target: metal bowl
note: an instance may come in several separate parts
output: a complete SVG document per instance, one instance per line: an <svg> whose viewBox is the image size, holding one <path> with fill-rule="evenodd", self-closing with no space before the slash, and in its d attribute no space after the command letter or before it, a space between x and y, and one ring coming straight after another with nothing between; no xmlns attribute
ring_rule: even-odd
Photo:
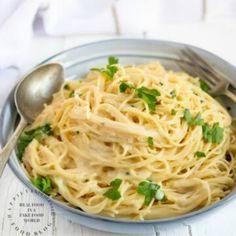
<svg viewBox="0 0 236 236"><path fill-rule="evenodd" d="M91 67L93 67L106 64L107 57L111 55L117 56L122 64L136 64L145 63L154 60L158 60L167 68L178 71L181 70L177 65L180 64L192 67L193 65L187 61L180 60L178 55L181 49L187 46L195 50L201 56L207 60L212 66L216 68L228 78L232 84L236 85L236 82L231 79L236 77L236 68L215 55L204 50L188 45L172 42L153 40L125 39L114 39L92 43L70 49L62 52L42 62L41 64L52 62L60 62L64 67L66 80L71 80L79 78L88 72ZM153 232L156 225L162 222L170 222L198 215L202 213L207 212L217 207L224 205L236 196L236 186L230 194L220 201L208 207L176 217L167 218L155 220L147 220L143 221L114 218L89 214L78 209L67 206L60 202L55 200L35 189L20 167L19 162L14 151L13 151L9 161L9 166L20 181L26 185L29 189L33 190L41 197L51 201L57 211L73 221L86 226L100 230L113 232L126 233L146 233ZM0 117L0 144L3 146L7 141L9 136L14 130L17 119L17 112L14 103L12 91L6 101ZM224 104L231 105L233 114L236 115L236 106L226 99L223 99Z"/></svg>

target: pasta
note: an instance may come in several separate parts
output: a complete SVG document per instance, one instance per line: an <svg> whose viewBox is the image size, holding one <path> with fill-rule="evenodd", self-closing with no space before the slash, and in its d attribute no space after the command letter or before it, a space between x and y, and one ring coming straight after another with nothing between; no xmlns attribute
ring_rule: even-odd
<svg viewBox="0 0 236 236"><path fill-rule="evenodd" d="M117 217L142 220L157 219L181 215L213 204L229 194L234 183L236 161L236 131L232 119L224 107L220 104L205 91L204 86L200 86L200 80L182 72L174 72L166 69L157 61L142 65L119 65L115 58L109 58L109 63L106 67L93 69L81 80L68 81L55 95L51 104L47 105L28 130L37 130L27 146L23 148L22 165L35 185L41 186L41 190L65 203L89 213ZM38 131L36 127L43 127L44 124L49 124L52 132ZM33 132L29 131L24 134L31 136ZM44 132L43 136L37 137Z"/></svg>

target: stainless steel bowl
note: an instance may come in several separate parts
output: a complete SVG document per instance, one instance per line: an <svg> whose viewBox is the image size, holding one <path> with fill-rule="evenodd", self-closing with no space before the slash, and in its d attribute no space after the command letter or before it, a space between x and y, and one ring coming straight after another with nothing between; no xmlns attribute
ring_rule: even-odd
<svg viewBox="0 0 236 236"><path fill-rule="evenodd" d="M236 68L220 58L213 54L204 50L188 45L172 42L153 40L125 39L114 39L92 43L70 49L49 58L40 64L51 62L60 62L64 67L66 80L71 80L79 78L88 72L91 67L93 67L106 64L107 57L111 55L117 56L122 64L136 64L145 63L152 60L158 60L166 67L177 71L181 70L177 64L184 64L191 67L189 63L179 59L178 54L180 50L187 46L195 50L212 65L219 70L236 86L236 81L233 80L236 78ZM147 220L143 221L131 220L92 215L75 208L69 207L51 198L35 189L20 167L19 162L14 151L9 161L9 166L20 181L26 185L29 189L33 190L41 197L45 199L50 199L57 211L69 218L73 221L92 228L113 232L126 233L144 233L153 232L154 226L162 222L170 222L198 215L202 213L207 212L217 207L224 205L236 196L236 186L229 195L217 203L205 208L186 214L180 216L156 220ZM17 114L13 98L13 90L6 101L0 117L0 144L3 146L14 129L17 121ZM223 100L227 105L231 105L233 114L236 115L236 106L227 100Z"/></svg>

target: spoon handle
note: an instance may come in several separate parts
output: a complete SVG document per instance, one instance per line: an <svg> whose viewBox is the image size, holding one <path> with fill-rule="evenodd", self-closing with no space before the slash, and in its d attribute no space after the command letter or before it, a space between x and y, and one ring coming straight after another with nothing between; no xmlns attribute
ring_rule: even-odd
<svg viewBox="0 0 236 236"><path fill-rule="evenodd" d="M21 119L15 131L12 135L10 139L9 139L7 143L4 147L0 152L0 176L1 178L4 169L12 151L15 146L20 135L25 127L26 127L27 123L24 118L21 118Z"/></svg>

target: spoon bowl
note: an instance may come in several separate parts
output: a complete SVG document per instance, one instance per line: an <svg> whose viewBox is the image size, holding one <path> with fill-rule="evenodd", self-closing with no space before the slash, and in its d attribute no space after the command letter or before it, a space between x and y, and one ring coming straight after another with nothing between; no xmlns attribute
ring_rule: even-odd
<svg viewBox="0 0 236 236"><path fill-rule="evenodd" d="M20 115L20 121L15 131L4 147L0 152L0 178L2 174L6 164L13 149L16 144L19 137L26 126L28 124L33 122L43 109L44 105L50 103L53 97L53 94L59 90L64 80L64 73L63 68L60 64L56 63L49 63L36 68L28 74L20 81L15 90L14 97L17 110Z"/></svg>
<svg viewBox="0 0 236 236"><path fill-rule="evenodd" d="M24 77L21 81L16 88L15 93L15 102L17 109L20 114L24 119L30 123L34 121L35 119L43 109L44 105L50 103L52 99L52 95L60 89L61 85L64 81L63 68L60 64L56 63L51 63L39 67L34 70Z"/></svg>

